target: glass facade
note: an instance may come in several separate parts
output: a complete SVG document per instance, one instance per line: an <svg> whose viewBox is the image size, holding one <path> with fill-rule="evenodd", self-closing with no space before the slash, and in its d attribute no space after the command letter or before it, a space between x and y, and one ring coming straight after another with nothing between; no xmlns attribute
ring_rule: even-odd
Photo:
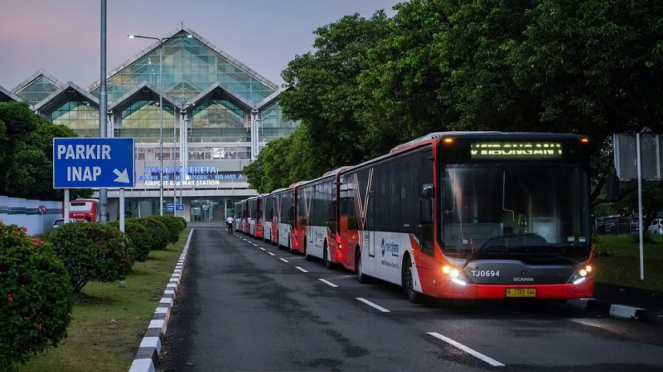
<svg viewBox="0 0 663 372"><path fill-rule="evenodd" d="M56 91L60 89L60 86L46 76L42 74L28 84L23 87L16 92L16 95L30 104L34 106Z"/></svg>
<svg viewBox="0 0 663 372"><path fill-rule="evenodd" d="M239 141L250 142L250 118L249 113L245 113L243 110L227 100L211 99L199 105L195 106L191 113L191 123L190 140L193 142L205 141L218 142L237 142Z"/></svg>
<svg viewBox="0 0 663 372"><path fill-rule="evenodd" d="M144 53L132 59L110 75L107 81L108 136L133 138L135 142L135 186L126 196L127 215L140 216L160 214L161 188L164 192L163 205L173 205L173 194L177 188L184 206L180 215L188 216L190 221L222 221L233 206L234 201L254 194L242 172L243 167L250 164L252 158L268 141L292 134L299 123L283 120L282 110L278 104L277 86L183 27L180 31L153 44ZM42 72L17 88L12 94L32 105L36 111L56 124L66 125L82 137L99 137L99 106L93 100L100 97L100 83L96 82L84 91L76 86L66 86ZM115 207L119 205L112 201L111 217L116 219ZM163 111L160 105L161 79L163 83ZM148 45L149 40L131 40ZM52 100L43 101L52 94Z"/></svg>
<svg viewBox="0 0 663 372"><path fill-rule="evenodd" d="M121 125L116 133L117 137L131 137L139 141L154 142L158 142L160 137L161 120L160 117L161 113L158 100L142 100L137 101L121 112ZM175 113L172 107L164 106L163 115L163 125L164 137L168 138L168 134L172 137L173 126L175 125Z"/></svg>
<svg viewBox="0 0 663 372"><path fill-rule="evenodd" d="M297 127L298 123L291 121L284 121L281 108L276 101L271 103L261 110L261 120L260 141L266 142L283 137L286 137L292 134Z"/></svg>
<svg viewBox="0 0 663 372"><path fill-rule="evenodd" d="M55 124L59 124L64 125L75 131L80 137L97 137L99 134L99 109L88 102L70 101L62 105L51 113L52 122Z"/></svg>
<svg viewBox="0 0 663 372"><path fill-rule="evenodd" d="M235 65L206 45L194 38L188 37L186 31L181 31L164 42L161 46L163 50L163 61L160 61L159 45L108 79L107 84L107 91L109 103L115 101L145 81L159 90L159 70L161 65L165 94L177 101L178 105L184 105L213 84L219 82L229 89L234 94L256 104L276 91L252 76ZM99 86L90 92L99 98Z"/></svg>

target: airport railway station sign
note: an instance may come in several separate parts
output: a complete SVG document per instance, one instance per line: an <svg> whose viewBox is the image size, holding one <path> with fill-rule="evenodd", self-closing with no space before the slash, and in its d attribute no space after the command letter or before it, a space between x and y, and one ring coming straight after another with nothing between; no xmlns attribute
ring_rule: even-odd
<svg viewBox="0 0 663 372"><path fill-rule="evenodd" d="M53 138L53 187L57 189L86 188L131 188L135 186L134 165L134 138Z"/></svg>

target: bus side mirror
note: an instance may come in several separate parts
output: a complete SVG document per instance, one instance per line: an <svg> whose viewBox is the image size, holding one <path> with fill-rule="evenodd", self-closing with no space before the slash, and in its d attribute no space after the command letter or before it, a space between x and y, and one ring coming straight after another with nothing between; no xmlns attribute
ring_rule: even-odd
<svg viewBox="0 0 663 372"><path fill-rule="evenodd" d="M614 167L610 167L606 176L606 201L611 202L617 200L619 193L619 179L616 174L616 171Z"/></svg>
<svg viewBox="0 0 663 372"><path fill-rule="evenodd" d="M428 224L432 223L433 200L430 198L424 198L420 199L419 198L420 223L424 224Z"/></svg>
<svg viewBox="0 0 663 372"><path fill-rule="evenodd" d="M335 212L334 203L331 203L329 206L329 220L331 221L335 220Z"/></svg>
<svg viewBox="0 0 663 372"><path fill-rule="evenodd" d="M294 207L290 207L288 216L289 220L289 221L293 221L295 218L294 211Z"/></svg>

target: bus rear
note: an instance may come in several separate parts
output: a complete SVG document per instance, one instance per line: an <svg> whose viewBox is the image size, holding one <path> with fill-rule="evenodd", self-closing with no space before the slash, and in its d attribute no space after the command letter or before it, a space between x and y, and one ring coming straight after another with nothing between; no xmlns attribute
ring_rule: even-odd
<svg viewBox="0 0 663 372"><path fill-rule="evenodd" d="M100 216L99 201L96 199L74 199L69 202L69 218L75 219L80 221L95 222L100 221ZM64 214L64 206L63 208L63 216Z"/></svg>

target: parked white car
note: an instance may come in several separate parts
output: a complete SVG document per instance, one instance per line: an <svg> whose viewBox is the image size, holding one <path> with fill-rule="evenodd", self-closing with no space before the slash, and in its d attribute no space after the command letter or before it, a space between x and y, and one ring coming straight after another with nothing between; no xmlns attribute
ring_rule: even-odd
<svg viewBox="0 0 663 372"><path fill-rule="evenodd" d="M63 218L58 218L53 222L53 226L54 228L62 225L65 223L65 219ZM80 222L76 219L70 218L68 222L69 223Z"/></svg>
<svg viewBox="0 0 663 372"><path fill-rule="evenodd" d="M663 219L654 219L651 224L648 228L648 232L654 234L663 234Z"/></svg>

